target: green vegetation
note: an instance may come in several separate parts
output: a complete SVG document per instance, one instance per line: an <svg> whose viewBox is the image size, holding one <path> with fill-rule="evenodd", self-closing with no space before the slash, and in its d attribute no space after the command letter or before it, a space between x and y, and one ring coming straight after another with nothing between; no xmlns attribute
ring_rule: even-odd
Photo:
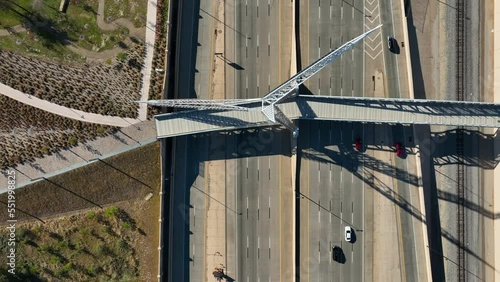
<svg viewBox="0 0 500 282"><path fill-rule="evenodd" d="M149 91L149 99L154 100L161 99L162 95L162 90L165 73L159 73L154 70L159 69L165 69L165 53L167 45L167 40L166 36L168 28L167 22L168 18L168 14L169 0L157 0L157 6L156 27L157 31L155 41L154 49L152 66L151 79ZM160 113L159 109L154 107L148 106L148 116L150 118L154 115Z"/></svg>
<svg viewBox="0 0 500 282"><path fill-rule="evenodd" d="M122 52L117 55L117 60L122 61L126 61L127 57L128 57L127 54L128 53Z"/></svg>
<svg viewBox="0 0 500 282"><path fill-rule="evenodd" d="M0 24L2 28L7 28L15 26L23 23L35 21L42 18L43 16L50 17L55 17L58 12L59 5L57 0L44 0L46 1L38 0L18 0L14 2L6 1L0 1Z"/></svg>
<svg viewBox="0 0 500 282"><path fill-rule="evenodd" d="M110 218L114 218L117 214L119 210L116 206L112 206L108 208L107 208L105 212L106 216Z"/></svg>
<svg viewBox="0 0 500 282"><path fill-rule="evenodd" d="M97 10L98 0L80 1L71 1L66 14L58 12L60 0L20 0L18 1L0 1L0 28L10 28L21 25L27 29L26 31L3 37L0 41L0 48L43 56L51 59L76 61L81 60L81 56L75 55L65 47L69 41L79 47L98 52L112 48L128 36L128 29L121 27L111 31L105 31L100 29L97 24Z"/></svg>
<svg viewBox="0 0 500 282"><path fill-rule="evenodd" d="M87 214L87 218L90 220L94 219L96 214L94 211L92 211Z"/></svg>
<svg viewBox="0 0 500 282"><path fill-rule="evenodd" d="M147 1L133 0L107 0L105 3L105 11L104 15L107 22L115 20L119 18L127 18L133 21L135 28L144 27L146 24L147 5Z"/></svg>
<svg viewBox="0 0 500 282"><path fill-rule="evenodd" d="M40 40L38 36L35 37L34 32L20 32L15 35L5 36L0 36L0 49L10 50L23 55L37 56L49 59L55 59L59 61L68 61L84 63L85 59L86 58L73 52L62 44L49 44L44 40Z"/></svg>
<svg viewBox="0 0 500 282"><path fill-rule="evenodd" d="M4 266L0 266L0 281L10 281L20 277L30 277L28 278L21 281L59 280L72 281L109 281L111 276L113 281L137 280L139 276L139 265L135 255L136 251L132 240L132 236L140 236L138 232L131 231L125 234L120 232L121 223L119 219L114 223L110 223L109 228L118 238L112 236L100 229L100 225L97 221L89 219L83 214L64 224L70 224L77 232L68 232L70 228L66 226L43 233L34 241L41 246L35 249L32 245L19 244L17 248L19 261L16 263L19 267L17 277L10 275L5 271ZM78 235L83 229L82 225L94 236L88 236L82 241ZM80 252L72 251L67 242L74 240L79 241L77 248ZM34 232L22 225L23 233ZM6 231L2 229L0 236L7 238ZM97 217L106 213L102 210L95 213ZM113 207L117 214L123 212L118 207ZM52 244L58 238L62 239L58 243Z"/></svg>

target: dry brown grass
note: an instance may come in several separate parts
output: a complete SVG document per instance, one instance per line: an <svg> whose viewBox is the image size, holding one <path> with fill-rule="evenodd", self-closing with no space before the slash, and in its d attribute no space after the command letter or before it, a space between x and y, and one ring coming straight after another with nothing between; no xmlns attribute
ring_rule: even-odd
<svg viewBox="0 0 500 282"><path fill-rule="evenodd" d="M58 176L31 185L16 191L18 231L24 228L32 231L36 236L25 240L18 249L18 268L28 273L36 273L36 277L52 280L73 281L106 280L153 281L157 274L157 262L160 175L159 156L159 143L154 143ZM115 216L107 216L110 203L122 210ZM0 212L0 217L6 218L6 195L0 197L3 208ZM117 244L121 239L131 247L120 250ZM153 193L153 197L147 202L142 198L149 193ZM91 267L102 270L89 275ZM0 238L7 238L5 234L1 234ZM36 249L41 246L46 246L41 250Z"/></svg>
<svg viewBox="0 0 500 282"><path fill-rule="evenodd" d="M149 193L157 193L159 189L160 170L159 159L159 143L154 143L110 158L105 159L51 178L34 183L16 191L20 200L17 203L18 213L17 211L18 220L30 220L59 214L76 210L99 207L112 203L134 199L142 198ZM6 218L6 208L0 210L0 218ZM1 194L0 202L6 203L6 194Z"/></svg>
<svg viewBox="0 0 500 282"><path fill-rule="evenodd" d="M26 94L67 107L98 114L135 118L137 115L138 105L135 101L140 100L140 90L141 72L144 54L144 46L140 44L132 48L114 62L77 65L66 65L61 63L46 61L42 59L24 56L12 52L0 50L0 81L5 84Z"/></svg>
<svg viewBox="0 0 500 282"><path fill-rule="evenodd" d="M2 95L0 95L0 141L0 168L4 169L26 161L32 161L45 155L57 152L59 150L75 145L79 142L93 139L98 136L104 136L115 131L113 127L82 122L59 116L21 103Z"/></svg>
<svg viewBox="0 0 500 282"><path fill-rule="evenodd" d="M161 99L163 91L163 82L165 77L165 73L159 73L154 70L157 69L165 69L165 61L166 43L167 45L166 36L168 27L167 22L168 15L169 1L167 0L158 0L157 3L156 34L153 58L152 65L152 69L149 93L149 99L154 100ZM148 106L148 117L150 118L155 115L160 113L160 109Z"/></svg>

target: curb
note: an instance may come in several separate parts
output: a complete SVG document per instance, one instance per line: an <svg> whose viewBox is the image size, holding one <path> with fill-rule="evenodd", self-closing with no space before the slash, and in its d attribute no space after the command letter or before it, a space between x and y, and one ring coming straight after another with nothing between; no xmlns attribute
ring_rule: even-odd
<svg viewBox="0 0 500 282"><path fill-rule="evenodd" d="M422 227L424 246L424 250L425 262L427 277L427 281L432 281L431 272L430 259L430 255L428 247L429 245L427 233L426 214L423 191L421 166L420 153L415 154L417 172L420 209L423 218L422 223ZM403 29L404 39L408 44L406 49L405 47L405 53L407 64L407 70L409 94L410 99L415 99L413 86L412 67L410 52L411 45L409 44L408 29L407 23L406 16L404 12L405 6L405 0L400 0L402 9L401 8L403 23ZM417 143L416 146L417 152L420 152L420 147ZM415 136L415 129L414 134Z"/></svg>

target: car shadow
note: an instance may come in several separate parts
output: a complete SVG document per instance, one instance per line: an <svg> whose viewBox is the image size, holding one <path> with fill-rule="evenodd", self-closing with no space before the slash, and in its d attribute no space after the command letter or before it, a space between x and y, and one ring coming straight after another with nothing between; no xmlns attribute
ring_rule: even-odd
<svg viewBox="0 0 500 282"><path fill-rule="evenodd" d="M336 257L334 253L332 259L337 262L341 264L345 264L346 260L346 258L345 253L344 253L342 248L338 246L335 246L335 248L333 248L332 252L336 253Z"/></svg>
<svg viewBox="0 0 500 282"><path fill-rule="evenodd" d="M357 238L356 233L354 228L351 228L351 241L348 243L354 244L357 240Z"/></svg>
<svg viewBox="0 0 500 282"><path fill-rule="evenodd" d="M397 39L394 39L394 46L393 53L398 54L400 54L401 50L399 42L398 43Z"/></svg>

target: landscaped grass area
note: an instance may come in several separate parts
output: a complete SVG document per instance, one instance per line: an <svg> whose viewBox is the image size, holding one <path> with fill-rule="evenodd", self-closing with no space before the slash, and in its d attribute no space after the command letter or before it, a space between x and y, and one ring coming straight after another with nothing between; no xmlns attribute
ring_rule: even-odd
<svg viewBox="0 0 500 282"><path fill-rule="evenodd" d="M0 1L0 28L3 29L22 24L30 32L0 37L0 47L16 51L20 49L25 52L38 53L50 58L60 59L67 55L68 51L60 52L69 42L83 48L97 52L113 48L127 37L129 33L128 28L120 27L112 31L102 31L97 24L97 18L98 0L71 1L66 14L58 12L60 0L22 0L18 1ZM34 48L39 51L27 50L22 46L38 45Z"/></svg>
<svg viewBox="0 0 500 282"><path fill-rule="evenodd" d="M106 0L105 5L105 11L104 15L107 22L112 21L119 18L127 18L134 22L134 26L139 28L146 26L147 2L149 0Z"/></svg>
<svg viewBox="0 0 500 282"><path fill-rule="evenodd" d="M15 35L0 37L0 49L8 50L25 55L35 56L50 59L54 59L58 61L81 62L85 62L85 57L75 53L61 44L51 44L51 42L40 38L32 32L23 32Z"/></svg>
<svg viewBox="0 0 500 282"><path fill-rule="evenodd" d="M17 264L16 272L23 281L34 281L38 278L50 281L153 281L157 274L157 262L160 175L159 156L159 143L154 143L89 165L17 190L16 196L17 236L16 254ZM3 227L0 232L0 253L5 254L7 231ZM6 264L0 267L0 281L18 281L5 279ZM0 212L0 217L6 218L7 207L3 203ZM143 198L149 193L153 193L153 197L146 202ZM1 194L0 202L6 203L6 194Z"/></svg>
<svg viewBox="0 0 500 282"><path fill-rule="evenodd" d="M4 265L0 266L0 281L139 281L142 275L152 277L155 273L144 273L143 264L147 266L158 255L154 252L150 253L151 258L141 259L141 254L144 246L154 250L158 241L153 241L154 234L149 234L145 232L135 218L126 211L116 206L110 206L103 210L91 210L85 213L74 214L63 218L48 221L44 223L35 222L18 224L16 231L16 276L8 274ZM7 254L7 244L8 231L2 228L0 240L1 252ZM137 242L151 240L145 244Z"/></svg>
<svg viewBox="0 0 500 282"><path fill-rule="evenodd" d="M27 23L36 21L40 21L45 18L48 19L55 19L57 16L59 8L59 0L24 0L8 1L2 0L0 3L0 28L4 29L18 25L23 23Z"/></svg>

